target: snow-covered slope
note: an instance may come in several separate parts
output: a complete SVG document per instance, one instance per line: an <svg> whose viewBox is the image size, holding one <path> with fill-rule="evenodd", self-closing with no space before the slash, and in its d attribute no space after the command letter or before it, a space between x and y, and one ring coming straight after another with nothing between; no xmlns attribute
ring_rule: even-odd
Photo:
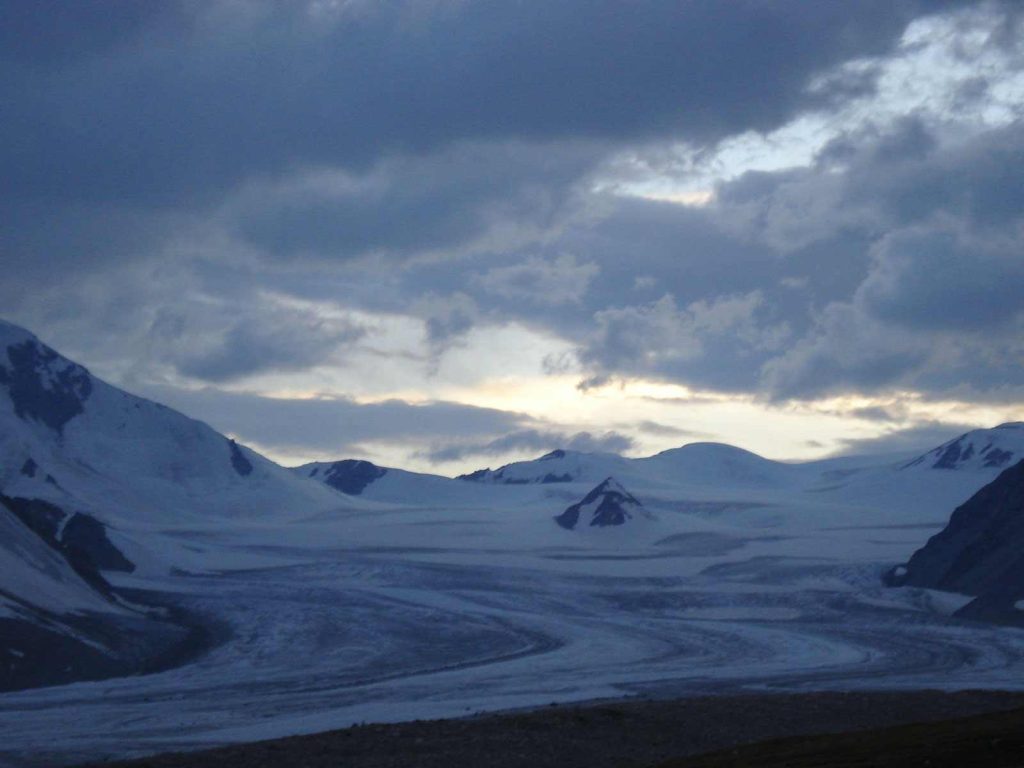
<svg viewBox="0 0 1024 768"><path fill-rule="evenodd" d="M797 465L787 464L766 459L754 453L729 445L717 443L693 443L636 461L646 472L668 481L680 484L725 487L780 487L798 484L802 476Z"/></svg>
<svg viewBox="0 0 1024 768"><path fill-rule="evenodd" d="M346 459L332 462L315 462L292 469L298 475L320 482L340 493L367 501L393 505L428 507L479 507L500 506L504 503L520 501L523 494L512 489L487 487L437 475L419 473L388 467L382 467L365 460Z"/></svg>
<svg viewBox="0 0 1024 768"><path fill-rule="evenodd" d="M457 479L478 483L508 485L545 484L576 482L597 482L610 475L624 470L630 465L630 460L615 454L605 453L586 453L558 449L534 460L515 462L501 467L496 470L485 469L461 476Z"/></svg>
<svg viewBox="0 0 1024 768"><path fill-rule="evenodd" d="M218 531L240 520L295 518L351 506L344 498L289 471L193 419L110 386L16 326L0 321L0 621L0 687L137 671L150 651L161 652L184 630L149 616L146 611L128 607L111 590L104 572L166 573L195 565L203 548L177 540L175 529L207 527ZM32 651L50 660L42 668L31 663Z"/></svg>
<svg viewBox="0 0 1024 768"><path fill-rule="evenodd" d="M769 460L742 449L719 443L693 443L646 458L632 459L609 453L590 453L556 450L537 459L512 463L495 470L486 469L463 475L458 479L479 483L511 485L569 483L596 483L609 476L621 477L626 483L685 486L747 487L775 487L794 484L800 476L794 466Z"/></svg>
<svg viewBox="0 0 1024 768"><path fill-rule="evenodd" d="M1014 457L1024 458L1024 429L1020 423L1010 423L991 428L974 430L947 442L919 456L895 462L832 467L822 464L820 472L814 473L816 463L804 465L799 470L806 473L807 491L824 500L891 515L902 523L944 522L953 509L964 502L983 486L995 479Z"/></svg>
<svg viewBox="0 0 1024 768"><path fill-rule="evenodd" d="M645 458L629 458L613 454L556 450L536 459L511 463L496 469L483 469L452 479L377 466L367 461L349 460L311 464L295 469L299 474L316 479L342 492L373 501L414 506L498 508L550 501L576 499L606 478L613 477L642 494L650 509L698 509L709 503L731 502L820 508L824 503L838 523L897 520L904 524L937 524L947 513L999 473L1002 456L1024 455L1024 431L1018 423L976 430L916 458L890 455L845 457L801 463L773 461L736 447L717 443L693 443ZM950 457L960 449L958 462Z"/></svg>
<svg viewBox="0 0 1024 768"><path fill-rule="evenodd" d="M151 525L191 519L311 512L345 505L337 497L195 420L153 402L125 393L92 376L86 369L66 359L20 328L0 321L0 486L6 495L45 498L59 504L70 499L100 519L125 524Z"/></svg>

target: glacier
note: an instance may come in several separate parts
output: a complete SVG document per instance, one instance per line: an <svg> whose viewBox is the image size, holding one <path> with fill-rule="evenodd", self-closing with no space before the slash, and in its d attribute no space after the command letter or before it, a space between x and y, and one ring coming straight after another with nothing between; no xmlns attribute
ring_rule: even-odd
<svg viewBox="0 0 1024 768"><path fill-rule="evenodd" d="M918 588L887 589L880 578L945 525L950 513L1002 470L975 459L987 445L1024 458L1024 430L1015 425L969 433L954 452L941 446L923 458L863 456L796 464L774 462L730 446L697 443L641 459L564 451L460 479L363 466L338 489L325 482L335 461L288 470L182 414L116 390L21 330L3 323L0 330L0 492L8 498L37 499L96 519L133 569L98 569L115 596L101 594L13 514L0 515L0 615L105 647L80 622L162 620L161 610L179 610L210 628L215 640L204 652L158 670L0 693L0 766L58 765L311 732L363 722L470 715L474 712L604 698L763 690L1024 687L1024 630L954 618L968 597ZM620 525L566 531L553 518L612 475L643 507L644 515Z"/></svg>

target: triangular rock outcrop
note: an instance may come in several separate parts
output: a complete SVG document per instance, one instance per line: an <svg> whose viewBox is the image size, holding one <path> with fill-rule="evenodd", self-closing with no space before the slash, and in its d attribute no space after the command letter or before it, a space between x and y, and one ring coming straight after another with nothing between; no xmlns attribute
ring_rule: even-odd
<svg viewBox="0 0 1024 768"><path fill-rule="evenodd" d="M580 501L572 505L554 519L560 527L572 530L581 527L602 527L622 525L636 516L643 508L641 503L613 478L609 477L593 489Z"/></svg>

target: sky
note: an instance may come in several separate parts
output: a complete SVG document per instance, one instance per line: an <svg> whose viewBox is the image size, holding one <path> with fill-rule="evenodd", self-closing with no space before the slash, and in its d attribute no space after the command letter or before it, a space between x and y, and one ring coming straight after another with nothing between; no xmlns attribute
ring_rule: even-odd
<svg viewBox="0 0 1024 768"><path fill-rule="evenodd" d="M177 408L287 464L352 457L449 475L564 448L646 455L690 442L720 440L785 461L859 452L914 452L971 427L1024 419L1024 10L1015 2L817 1L389 0L107 0L103 3L2 0L0 34L0 312L113 384Z"/></svg>

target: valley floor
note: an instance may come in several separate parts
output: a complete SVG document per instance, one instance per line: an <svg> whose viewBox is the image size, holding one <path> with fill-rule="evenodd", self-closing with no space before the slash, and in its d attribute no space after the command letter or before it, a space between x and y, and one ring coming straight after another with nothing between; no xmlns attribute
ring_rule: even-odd
<svg viewBox="0 0 1024 768"><path fill-rule="evenodd" d="M676 698L822 691L1024 689L1024 629L958 620L951 614L969 598L920 589L883 587L880 576L943 524L930 516L824 504L816 496L774 500L762 494L752 499L700 499L661 505L656 517L616 531L564 531L544 511L564 507L564 498L543 496L506 509L377 507L276 522L244 521L164 529L160 539L190 562L187 572L118 575L119 589L148 589L228 634L225 640L190 662L156 673L0 694L0 766L47 767L202 749L344 728L362 722L392 723L624 697ZM867 725L896 722L883 711ZM578 488L544 490L578 497Z"/></svg>
<svg viewBox="0 0 1024 768"><path fill-rule="evenodd" d="M318 561L293 564L177 579L177 599L194 614L214 616L232 629L232 637L193 663L159 673L0 695L0 764L16 766L57 765L186 750L328 730L360 723L463 716L477 712L636 695L668 697L777 691L1023 687L1024 630L959 622L948 617L947 596L914 589L890 590L879 585L878 568L809 558L743 558L692 574L673 576L683 560L661 557L628 576L636 562L593 552L590 570L554 549L533 554L554 564L572 562L571 570L513 566L499 553L466 555L369 547L321 553ZM883 711L870 724L891 722Z"/></svg>
<svg viewBox="0 0 1024 768"><path fill-rule="evenodd" d="M147 758L127 763L102 763L109 768L357 768L412 766L419 768L548 768L591 768L663 765L667 768L718 768L722 766L972 766L1016 766L1024 756L1024 695L978 691L954 693L919 691L915 692L837 693L703 697L662 701L620 701L460 719L366 726L194 753Z"/></svg>

